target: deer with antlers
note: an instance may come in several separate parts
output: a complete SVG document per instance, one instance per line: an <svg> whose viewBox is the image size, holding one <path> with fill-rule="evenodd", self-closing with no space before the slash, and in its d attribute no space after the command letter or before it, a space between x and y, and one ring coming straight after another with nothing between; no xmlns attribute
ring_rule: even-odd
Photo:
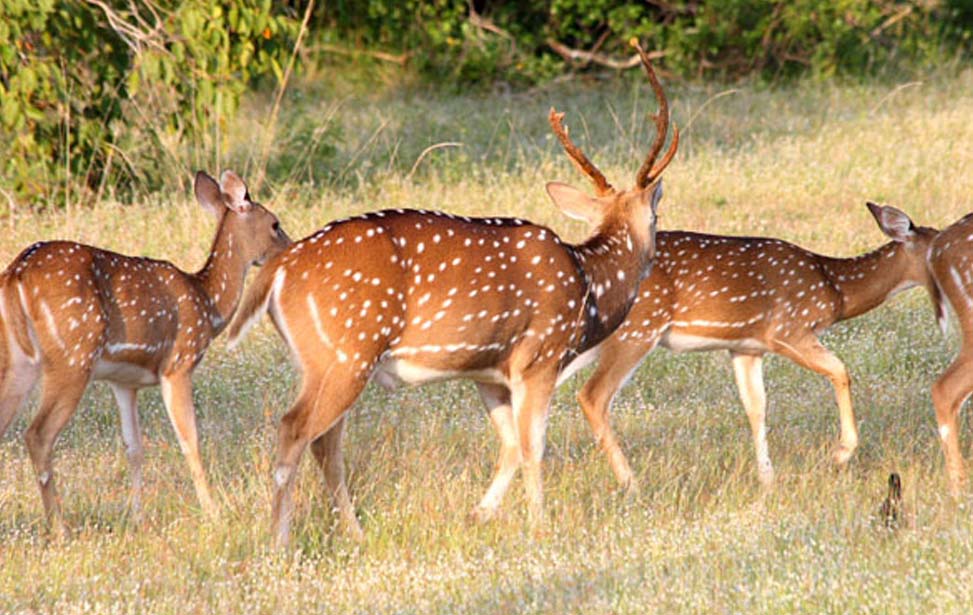
<svg viewBox="0 0 973 615"><path fill-rule="evenodd" d="M39 408L24 437L36 473L45 512L57 531L64 529L53 473L52 454L56 438L76 410L82 394L93 379L110 383L120 414L132 481L132 510L140 515L143 451L136 407L137 390L160 383L164 402L189 467L200 504L212 516L216 511L199 456L190 376L212 340L226 327L239 303L247 270L282 251L291 242L272 213L250 199L245 182L228 170L219 183L201 171L195 177L195 195L200 204L216 216L218 226L207 263L196 274L185 273L167 261L130 257L70 241L39 242L25 249L0 276L0 313L4 338L0 348L0 437L5 432L37 379L41 377L43 389Z"/></svg>
<svg viewBox="0 0 973 615"><path fill-rule="evenodd" d="M930 272L957 317L962 337L959 353L932 386L932 395L946 466L950 492L955 497L959 496L967 478L962 452L960 451L958 416L963 404L973 392L973 266L973 253L970 249L973 238L973 214L968 214L945 229L934 239L929 257Z"/></svg>
<svg viewBox="0 0 973 615"><path fill-rule="evenodd" d="M835 258L819 255L779 239L718 236L678 231L657 232L657 256L651 275L643 281L635 302L625 321L599 349L601 362L578 396L585 415L621 486L635 489L634 475L608 423L611 401L644 358L658 345L674 351L728 350L731 355L737 387L751 427L761 482L768 486L774 479L766 438L766 397L762 373L762 357L773 352L828 378L834 387L840 418L840 439L833 458L838 465L846 463L857 446L858 436L852 405L849 375L842 361L820 343L819 336L834 323L858 316L878 306L899 291L922 285L931 295L941 327L945 323L940 294L926 267L926 256L938 231L916 225L899 209L868 202L868 207L882 231L893 240L870 253L850 258Z"/></svg>
<svg viewBox="0 0 973 615"><path fill-rule="evenodd" d="M666 141L669 117L666 97L646 55L639 49L647 75L658 100L657 137L630 190L615 190L569 137L560 114L551 109L550 124L571 159L595 185L595 197L562 183L549 183L546 190L560 210L596 225L597 230L583 245L568 245L549 229L518 218L479 219L421 210L386 210L334 222L297 243L268 263L251 286L230 332L231 344L267 310L302 370L300 395L281 420L274 484L272 531L279 546L287 543L292 510L290 498L298 462L308 444L322 469L345 528L361 535L344 481L341 442L345 413L372 377L384 384L416 384L452 378L474 379L502 444L493 480L473 514L482 521L494 515L518 467L522 465L531 521L538 521L542 511L541 463L548 406L554 387L588 357L626 317L642 277L649 271L654 251L655 209L661 197L661 175L679 147L677 130L665 155L656 161Z"/></svg>

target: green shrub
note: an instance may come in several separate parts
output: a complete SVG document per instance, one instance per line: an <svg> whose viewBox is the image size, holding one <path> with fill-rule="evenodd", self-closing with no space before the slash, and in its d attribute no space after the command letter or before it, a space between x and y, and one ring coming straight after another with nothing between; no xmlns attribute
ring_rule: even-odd
<svg viewBox="0 0 973 615"><path fill-rule="evenodd" d="M266 75L280 76L296 29L296 20L273 9L271 0L210 2L202 0L142 2L73 2L69 0L0 0L0 137L0 174L8 202L22 200L41 205L90 200L106 189L127 192L135 188L152 191L170 180L172 174L185 175L187 159L197 166L216 160L223 128L251 81Z"/></svg>
<svg viewBox="0 0 973 615"><path fill-rule="evenodd" d="M547 44L550 39L580 51L595 51L619 59L632 56L624 41L635 35L652 49L665 53L663 65L679 74L731 78L754 72L768 79L806 74L859 76L879 74L890 67L931 65L957 53L968 53L973 25L973 4L968 0L925 1L921 0L673 0L665 2L637 2L630 0L479 0L470 4L469 0L339 0L316 15L318 31L349 44L411 54L414 65L433 80L462 85L488 77L518 83L536 83L564 70L566 62ZM471 5L481 19L471 18Z"/></svg>

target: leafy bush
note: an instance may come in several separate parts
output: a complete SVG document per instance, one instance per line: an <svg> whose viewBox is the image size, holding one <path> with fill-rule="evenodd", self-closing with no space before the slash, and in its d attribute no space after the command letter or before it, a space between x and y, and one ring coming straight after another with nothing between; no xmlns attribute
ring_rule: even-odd
<svg viewBox="0 0 973 615"><path fill-rule="evenodd" d="M632 56L624 42L635 35L653 49L663 53L666 67L682 74L730 77L755 72L768 79L809 73L820 76L876 74L889 65L931 64L958 52L968 52L973 24L973 5L967 0L926 1L922 0L680 0L641 3L630 0L432 0L368 0L355 2L340 0L316 15L320 31L353 45L388 49L409 53L416 67L432 78L462 84L488 77L503 79L515 84L541 81L564 70L566 62L577 67L596 66L596 61L565 59L551 48L551 40L571 49L622 59Z"/></svg>
<svg viewBox="0 0 973 615"><path fill-rule="evenodd" d="M185 147L196 164L215 158L225 120L233 113L251 81L265 75L281 75L297 21L274 10L270 0L244 2L199 0L143 2L46 0L0 0L0 129L0 175L7 200L23 199L42 204L87 200L106 190L154 189L162 185L172 173L184 174Z"/></svg>

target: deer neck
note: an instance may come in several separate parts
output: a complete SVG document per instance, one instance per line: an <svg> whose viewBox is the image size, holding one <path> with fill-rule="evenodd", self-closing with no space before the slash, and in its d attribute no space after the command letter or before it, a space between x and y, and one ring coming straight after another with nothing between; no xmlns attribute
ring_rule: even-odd
<svg viewBox="0 0 973 615"><path fill-rule="evenodd" d="M581 337L576 342L576 351L580 353L597 345L606 338L623 322L635 300L642 277L644 260L628 224L620 223L601 231L582 245L574 247L573 251L580 271L586 284L586 294L582 307L583 311L579 316L583 331Z"/></svg>
<svg viewBox="0 0 973 615"><path fill-rule="evenodd" d="M918 284L910 275L909 258L906 252L907 248L898 242L890 242L873 251L853 258L826 258L824 264L825 270L833 285L842 294L842 307L839 314L839 320L851 318L862 314L880 305L895 293Z"/></svg>
<svg viewBox="0 0 973 615"><path fill-rule="evenodd" d="M216 334L222 331L231 319L241 299L246 275L251 263L243 256L242 245L234 241L234 235L224 220L221 220L206 263L194 276L208 299L207 306L210 313L210 319Z"/></svg>

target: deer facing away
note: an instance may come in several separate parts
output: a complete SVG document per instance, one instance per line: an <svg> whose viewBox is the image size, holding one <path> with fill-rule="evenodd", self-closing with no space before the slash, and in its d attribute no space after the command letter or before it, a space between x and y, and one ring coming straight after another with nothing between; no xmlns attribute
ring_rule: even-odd
<svg viewBox="0 0 973 615"><path fill-rule="evenodd" d="M597 194L594 198L562 183L548 183L547 191L559 208L598 227L584 245L566 245L550 229L515 218L475 219L436 212L407 210L381 211L335 222L297 243L268 263L249 289L230 333L232 343L267 310L302 371L301 393L280 422L273 502L273 532L278 546L287 544L292 510L290 498L298 462L308 444L321 467L346 529L361 535L344 481L341 442L345 414L372 376L384 384L416 384L457 377L474 379L502 444L494 479L473 514L482 521L494 515L518 467L522 465L531 521L538 521L542 510L541 462L549 401L555 386L623 321L653 257L655 208L661 196L661 174L674 155L679 141L677 131L666 154L656 163L666 139L669 117L666 99L644 52L643 63L660 104L656 139L631 189L616 190L572 142L553 108L550 117L552 127L574 163L595 183Z"/></svg>
<svg viewBox="0 0 973 615"><path fill-rule="evenodd" d="M600 348L600 363L579 394L580 405L621 486L634 489L633 473L608 423L610 402L647 355L658 345L676 351L728 350L731 354L737 387L751 426L761 483L770 484L774 479L766 438L766 398L762 372L762 357L767 353L776 353L828 378L834 387L840 418L840 440L833 456L838 465L847 462L859 442L852 406L849 375L842 361L821 344L818 337L834 323L858 316L882 304L895 293L917 285L925 287L932 297L941 326L945 324L940 295L926 267L926 259L937 230L915 226L906 214L895 208L868 203L869 210L891 242L869 253L851 258L833 258L819 255L782 240L767 238L716 236L677 231L658 231L657 256L651 275L642 282L638 297L626 320Z"/></svg>
<svg viewBox="0 0 973 615"><path fill-rule="evenodd" d="M72 242L58 241L36 243L22 252L0 276L0 313L4 338L0 348L0 437L4 433L38 378L43 382L39 409L24 437L36 474L46 514L58 532L63 526L53 473L52 453L56 439L76 409L83 392L92 380L107 380L117 401L131 474L133 512L140 515L143 451L136 406L137 389L161 383L164 402L189 467L199 500L206 513L216 514L198 452L191 375L212 339L226 327L241 297L246 270L283 250L290 242L273 213L250 200L244 181L227 170L219 183L201 171L195 177L195 192L198 202L218 218L218 227L206 265L198 272L190 275L166 261L131 257Z"/></svg>

